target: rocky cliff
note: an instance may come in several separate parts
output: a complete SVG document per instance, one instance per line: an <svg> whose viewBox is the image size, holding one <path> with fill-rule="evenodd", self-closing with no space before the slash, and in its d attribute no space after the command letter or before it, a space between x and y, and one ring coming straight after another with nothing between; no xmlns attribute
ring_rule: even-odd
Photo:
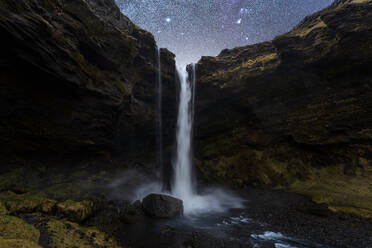
<svg viewBox="0 0 372 248"><path fill-rule="evenodd" d="M139 28L121 13L113 0L26 0L22 1L0 0L0 224L0 247L125 247L125 241L117 242L121 237L123 225L136 217L136 209L127 202L128 184L123 183L123 169L134 168L154 174L156 161L156 130L158 91L158 51L153 35ZM177 111L177 93L174 54L165 49L161 49L163 120L163 143L166 156L165 161L169 165L171 145L174 141ZM137 186L145 180L134 173L129 177Z"/></svg>
<svg viewBox="0 0 372 248"><path fill-rule="evenodd" d="M37 0L18 1L0 0L0 30L2 37L0 44L0 127L0 148L5 153L55 153L60 154L85 153L103 153L108 154L119 153L125 156L141 156L154 153L157 88L157 55L156 46L153 35L139 28L121 13L113 0L63 0L59 1ZM166 129L174 131L176 114L172 108L176 103L175 67L174 55L162 48L161 52L163 73L164 101L169 108L164 110L167 123ZM173 133L168 132L165 141L166 145L173 142Z"/></svg>
<svg viewBox="0 0 372 248"><path fill-rule="evenodd" d="M339 0L326 9L306 18L290 32L267 42L223 51L216 57L204 57L197 63L196 130L195 138L198 168L206 180L224 183L238 187L250 185L282 188L311 196L315 201L329 204L329 208L336 211L344 211L372 217L372 71L372 0Z"/></svg>

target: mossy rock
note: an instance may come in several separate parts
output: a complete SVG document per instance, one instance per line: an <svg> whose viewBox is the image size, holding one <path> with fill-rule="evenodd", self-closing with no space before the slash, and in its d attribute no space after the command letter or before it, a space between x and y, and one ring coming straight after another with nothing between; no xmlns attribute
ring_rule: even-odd
<svg viewBox="0 0 372 248"><path fill-rule="evenodd" d="M85 200L78 202L70 200L68 200L57 204L57 208L59 213L67 218L72 221L77 222L81 222L92 216L95 211L96 207L94 202L90 200Z"/></svg>
<svg viewBox="0 0 372 248"><path fill-rule="evenodd" d="M57 202L54 200L47 198L45 194L38 192L30 192L23 194L17 194L13 192L9 191L8 192L4 192L0 194L0 199L3 203L9 213L28 213L39 212L49 214L53 213L55 206Z"/></svg>
<svg viewBox="0 0 372 248"><path fill-rule="evenodd" d="M372 193L371 189L372 183L372 173L366 173L363 175L359 175L349 176L344 174L345 165L340 164L324 168L312 169L311 175L307 180L294 182L286 188L297 193L305 195L311 198L315 203L324 203L330 206L328 208L334 212L341 212L358 216L365 218L372 218Z"/></svg>
<svg viewBox="0 0 372 248"><path fill-rule="evenodd" d="M43 248L34 242L26 240L18 239L4 239L0 237L0 247L3 248Z"/></svg>
<svg viewBox="0 0 372 248"><path fill-rule="evenodd" d="M40 235L39 231L34 227L21 219L13 216L4 215L0 215L0 237L5 238L3 239L18 240L24 240L36 243L38 243Z"/></svg>
<svg viewBox="0 0 372 248"><path fill-rule="evenodd" d="M1 201L0 202L0 215L4 215L8 214L8 211L5 204Z"/></svg>
<svg viewBox="0 0 372 248"><path fill-rule="evenodd" d="M52 219L47 222L47 229L50 234L51 242L50 247L72 247L87 248L100 247L115 248L119 248L119 247L114 239L108 237L103 233L94 228L90 228L79 226L78 224L63 220L58 220Z"/></svg>
<svg viewBox="0 0 372 248"><path fill-rule="evenodd" d="M47 195L51 197L60 201L68 199L82 198L88 194L88 192L82 188L82 184L80 183L59 183L61 184L56 184L46 189L46 191Z"/></svg>
<svg viewBox="0 0 372 248"><path fill-rule="evenodd" d="M289 148L284 146L279 146L264 150L253 149L249 148L242 148L236 147L235 151L232 146L228 146L222 156L220 150L215 152L216 149L221 149L213 146L209 146L204 152L208 154L205 159L197 161L197 165L205 179L236 187L243 187L244 185L257 186L265 186L288 185L298 178L305 178L308 172L304 163L299 155L293 154ZM292 154L291 158L284 160L280 158L281 154ZM214 154L216 156L210 156Z"/></svg>
<svg viewBox="0 0 372 248"><path fill-rule="evenodd" d="M327 204L330 210L367 218L372 218L372 170L369 161L366 156L353 160L352 173L346 173L350 166L345 159L340 161L344 150L337 150L328 153L323 167L313 167L313 161L318 162L318 157L309 152L299 151L288 145L283 144L265 148L261 150L243 147L239 147L239 141L232 145L234 139L219 135L217 142L210 142L201 149L202 156L195 163L206 181L216 182L236 187L242 187L246 185L262 187L269 186L278 189L290 191L309 197L318 204ZM332 156L338 158L332 160ZM226 148L224 151L221 147ZM350 157L354 157L353 153Z"/></svg>
<svg viewBox="0 0 372 248"><path fill-rule="evenodd" d="M26 192L39 187L42 182L41 176L45 172L46 168L45 166L33 165L28 164L23 161L17 161L18 168L12 169L0 175L0 191L4 191L8 190L20 192ZM10 167L15 166L12 164L8 164L4 167Z"/></svg>
<svg viewBox="0 0 372 248"><path fill-rule="evenodd" d="M21 185L21 187L24 186L19 184L23 184L24 180L22 180L25 173L25 170L22 168L18 168L9 172L1 174L0 177L0 190L6 190L12 188L14 188L14 186L20 187Z"/></svg>

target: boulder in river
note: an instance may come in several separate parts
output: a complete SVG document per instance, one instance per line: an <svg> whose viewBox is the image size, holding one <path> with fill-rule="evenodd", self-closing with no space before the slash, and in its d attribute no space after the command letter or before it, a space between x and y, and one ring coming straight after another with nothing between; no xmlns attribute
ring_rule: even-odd
<svg viewBox="0 0 372 248"><path fill-rule="evenodd" d="M143 209L149 216L157 218L170 218L182 215L183 213L183 201L179 199L167 195L157 194L150 194L143 199L142 206Z"/></svg>

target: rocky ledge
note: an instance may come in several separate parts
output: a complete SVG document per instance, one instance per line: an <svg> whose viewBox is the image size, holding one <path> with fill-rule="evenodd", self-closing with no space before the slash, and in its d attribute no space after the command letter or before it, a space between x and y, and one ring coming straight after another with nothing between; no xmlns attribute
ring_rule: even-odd
<svg viewBox="0 0 372 248"><path fill-rule="evenodd" d="M328 204L331 210L351 213L366 217L372 217L372 86L372 0L339 0L327 8L306 18L290 32L267 42L223 51L216 57L203 57L197 64L196 128L195 137L198 168L205 180L229 184L239 188L246 186L269 186L293 191L310 196L315 202Z"/></svg>

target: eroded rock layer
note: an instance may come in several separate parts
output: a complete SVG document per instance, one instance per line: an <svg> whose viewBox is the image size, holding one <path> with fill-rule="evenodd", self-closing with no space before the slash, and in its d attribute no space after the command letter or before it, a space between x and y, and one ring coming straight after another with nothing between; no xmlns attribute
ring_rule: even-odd
<svg viewBox="0 0 372 248"><path fill-rule="evenodd" d="M242 187L246 185L269 185L296 191L311 196L318 202L327 202L332 210L350 212L365 216L372 216L372 121L372 1L342 0L319 12L306 18L290 32L267 42L223 51L216 57L203 57L197 64L196 148L198 168L205 179Z"/></svg>

